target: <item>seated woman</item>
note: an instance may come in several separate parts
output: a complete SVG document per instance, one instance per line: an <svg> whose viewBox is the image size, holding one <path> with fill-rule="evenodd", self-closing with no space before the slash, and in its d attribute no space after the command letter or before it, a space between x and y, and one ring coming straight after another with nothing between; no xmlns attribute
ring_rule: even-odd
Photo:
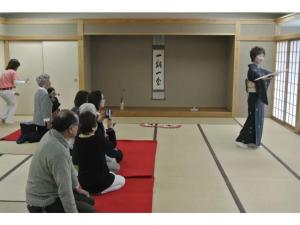
<svg viewBox="0 0 300 225"><path fill-rule="evenodd" d="M59 97L59 95L53 87L51 87L47 89L48 94L53 105L59 105L59 106L61 105L57 97L58 95ZM53 113L53 110L52 111Z"/></svg>
<svg viewBox="0 0 300 225"><path fill-rule="evenodd" d="M98 125L99 120L101 120L100 114L97 111L95 107L92 103L85 103L81 105L79 109L79 115L87 111L91 112L92 114L96 115L97 119L97 127ZM116 160L115 158L112 158L106 155L105 154L106 162L106 163L110 171L116 174L118 174L118 173L120 169L120 165ZM106 149L107 142L105 139L103 143L102 149ZM103 138L101 135L100 138Z"/></svg>
<svg viewBox="0 0 300 225"><path fill-rule="evenodd" d="M106 118L104 110L105 105L105 101L104 96L101 91L97 90L99 91L92 91L88 96L88 102L94 104L97 110L100 114L100 116L98 120L98 127L96 133L98 136L106 138L105 139L105 152L108 157L116 159L117 163L118 162L122 161L123 155L122 151L117 148L116 134L113 128L113 123L112 118ZM107 121L107 127L106 131L103 125L103 121L106 119Z"/></svg>
<svg viewBox="0 0 300 225"><path fill-rule="evenodd" d="M21 134L17 141L16 142L17 144L21 144L27 142L32 143L40 141L41 137L41 134L38 132L37 127L32 121L27 121L29 122L20 122L20 126ZM58 115L60 111L60 104L57 98L55 98L57 99L52 101L52 102L52 112L51 117L53 121ZM49 93L49 88L48 91Z"/></svg>
<svg viewBox="0 0 300 225"><path fill-rule="evenodd" d="M53 121L56 116L57 116L60 111L60 106L61 104L56 96L59 96L58 92L57 94L54 88L52 87L51 87L47 89L50 99L52 103L52 119Z"/></svg>
<svg viewBox="0 0 300 225"><path fill-rule="evenodd" d="M103 194L108 192L115 191L123 187L125 183L125 179L123 176L117 175L109 171L106 162L105 155L105 151L103 148L105 140L104 137L100 138L96 135L97 125L97 115L89 111L85 111L79 115L79 134L76 138L74 145L73 151L73 155L72 159L74 164L78 166L78 177L80 185L85 189L91 193L98 193Z"/></svg>
<svg viewBox="0 0 300 225"><path fill-rule="evenodd" d="M75 97L74 102L74 108L73 106L72 111L76 113L78 116L79 114L79 109L81 105L88 102L88 98L89 92L88 92L84 90L79 90L81 91L78 91Z"/></svg>
<svg viewBox="0 0 300 225"><path fill-rule="evenodd" d="M37 127L37 141L39 141L46 132L51 128L52 112L52 108L53 104L50 98L49 97L47 89L50 88L51 84L50 80L50 76L46 74L42 74L36 78L36 81L39 87L35 94L34 99L34 110L33 121L34 123Z"/></svg>

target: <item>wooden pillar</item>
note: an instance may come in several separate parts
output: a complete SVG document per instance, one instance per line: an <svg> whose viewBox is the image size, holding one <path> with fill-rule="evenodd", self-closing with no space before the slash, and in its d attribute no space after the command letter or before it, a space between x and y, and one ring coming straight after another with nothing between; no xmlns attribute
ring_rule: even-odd
<svg viewBox="0 0 300 225"><path fill-rule="evenodd" d="M233 86L232 95L232 117L236 117L237 115L237 90L239 83L239 72L240 54L240 40L239 42L240 34L240 22L236 22L235 31L234 51L234 58L233 79L233 83L232 88Z"/></svg>
<svg viewBox="0 0 300 225"><path fill-rule="evenodd" d="M78 20L77 25L77 29L79 37L80 35L80 40L78 40L78 56L79 74L79 89L81 90L85 90L86 87L85 82L85 77L84 52L84 39L83 41L84 35L84 27L83 20Z"/></svg>
<svg viewBox="0 0 300 225"><path fill-rule="evenodd" d="M4 57L5 67L6 67L10 58L9 49L9 41L5 40L7 41L4 41Z"/></svg>

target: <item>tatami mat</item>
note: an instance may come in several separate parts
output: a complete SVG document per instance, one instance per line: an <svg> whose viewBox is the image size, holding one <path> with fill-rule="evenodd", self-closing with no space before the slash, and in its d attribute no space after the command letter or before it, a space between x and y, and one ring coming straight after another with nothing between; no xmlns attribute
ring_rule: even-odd
<svg viewBox="0 0 300 225"><path fill-rule="evenodd" d="M153 212L239 212L231 194L215 162L212 157L208 147L198 128L197 123L201 125L206 136L228 177L239 199L247 212L300 212L300 202L297 198L300 194L300 182L265 149L249 150L236 147L234 141L241 128L232 118L114 118L117 123L116 128L117 139L153 140L154 134L154 128L143 128L138 123L182 124L182 128L174 129L157 128L157 135L158 145L155 166L155 180L153 198ZM289 130L270 119L266 119L263 136L263 143L273 152L296 172L300 175L300 140L298 135ZM0 182L0 212L27 212L25 201L25 191L29 167L31 159L29 159ZM0 142L0 154L7 153L0 157L0 177L36 150L36 144L26 144L18 145L14 142ZM0 124L0 134L3 136L17 129L19 125L6 125ZM18 121L29 120L30 117L17 117ZM237 118L243 124L246 118Z"/></svg>
<svg viewBox="0 0 300 225"><path fill-rule="evenodd" d="M153 140L154 132L154 128L148 127L143 127L138 124L117 124L115 127L117 139L120 140L128 139L131 140Z"/></svg>
<svg viewBox="0 0 300 225"><path fill-rule="evenodd" d="M25 202L1 202L0 200L0 213L27 213L28 211Z"/></svg>
<svg viewBox="0 0 300 225"><path fill-rule="evenodd" d="M271 119L265 119L264 126L262 141L268 148L285 162L292 169L300 176L300 135L295 133L289 129L279 124ZM237 120L243 125L245 120L244 118L238 118Z"/></svg>
<svg viewBox="0 0 300 225"><path fill-rule="evenodd" d="M185 125L177 129L168 129L158 128L158 145L155 169L155 182L153 202L153 212L239 212L228 189L212 158L204 141L199 134L198 129L196 125Z"/></svg>
<svg viewBox="0 0 300 225"><path fill-rule="evenodd" d="M2 155L0 158L0 178L4 175L10 170L13 168L19 163L27 157L27 155Z"/></svg>
<svg viewBox="0 0 300 225"><path fill-rule="evenodd" d="M195 124L199 123L206 124L234 124L235 122L233 118L220 118L200 117L196 118L172 117L116 117L112 119L118 123L126 124L137 123L149 123L170 124Z"/></svg>
<svg viewBox="0 0 300 225"><path fill-rule="evenodd" d="M251 149L242 149L234 145L234 141L240 130L240 125L202 125L204 131L212 147L221 163L235 190L247 212L300 212L300 203L297 199L300 193L300 182L287 170L271 156L268 152L263 149L249 150ZM285 204L290 201L294 203ZM287 190L288 186L290 190Z"/></svg>
<svg viewBox="0 0 300 225"><path fill-rule="evenodd" d="M17 142L0 141L0 154L33 154L35 150L36 146L36 144L31 144L27 143L19 145L15 143ZM0 122L0 137L3 137L15 131L20 128L20 124L19 126L20 121L28 121L32 120L32 117L28 116L16 116L16 121L13 125L1 124Z"/></svg>
<svg viewBox="0 0 300 225"><path fill-rule="evenodd" d="M14 171L8 176L0 182L0 202L1 200L20 201L25 201L25 192L28 175L31 158L28 160Z"/></svg>
<svg viewBox="0 0 300 225"><path fill-rule="evenodd" d="M36 149L36 147L37 143L32 143L16 144L16 142L0 141L0 146L1 146L0 150L0 154L19 154L23 155L25 154L30 155L28 154L33 154Z"/></svg>

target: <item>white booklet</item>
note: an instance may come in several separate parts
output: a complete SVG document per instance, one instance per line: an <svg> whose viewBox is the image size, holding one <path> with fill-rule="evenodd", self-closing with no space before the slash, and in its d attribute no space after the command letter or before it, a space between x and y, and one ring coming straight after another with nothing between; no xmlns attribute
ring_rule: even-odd
<svg viewBox="0 0 300 225"><path fill-rule="evenodd" d="M253 81L255 81L263 79L270 77L274 76L272 77L279 75L279 73L289 72L287 71L289 70L285 70L281 71L277 71L277 74L276 72L265 75L258 78Z"/></svg>

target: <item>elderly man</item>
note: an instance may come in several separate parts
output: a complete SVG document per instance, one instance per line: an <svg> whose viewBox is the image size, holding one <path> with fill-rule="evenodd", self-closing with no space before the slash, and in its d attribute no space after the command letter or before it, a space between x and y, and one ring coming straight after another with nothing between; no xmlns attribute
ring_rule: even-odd
<svg viewBox="0 0 300 225"><path fill-rule="evenodd" d="M35 94L34 99L34 110L33 121L34 123L37 127L37 140L41 139L44 134L51 128L52 103L51 99L49 97L47 89L50 88L51 84L50 80L50 76L46 74L42 74L36 78L36 81L39 87Z"/></svg>
<svg viewBox="0 0 300 225"><path fill-rule="evenodd" d="M95 212L93 199L90 197L88 192L80 188L76 174L69 152L69 142L76 137L78 129L78 117L74 112L67 110L62 110L54 119L52 123L54 127L48 132L47 132L41 140L31 162L26 190L26 200L29 212L43 212L56 213L65 212L69 213L80 212Z"/></svg>

